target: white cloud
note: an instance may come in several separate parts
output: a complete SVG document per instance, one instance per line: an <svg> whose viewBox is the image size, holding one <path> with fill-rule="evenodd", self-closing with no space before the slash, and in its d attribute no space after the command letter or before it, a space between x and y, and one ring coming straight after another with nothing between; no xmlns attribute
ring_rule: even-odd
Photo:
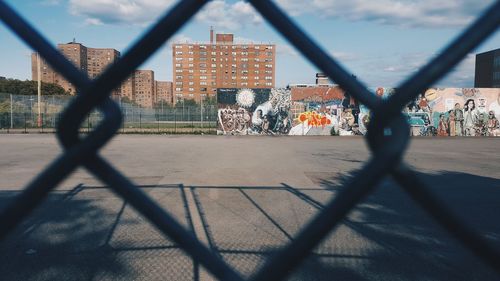
<svg viewBox="0 0 500 281"><path fill-rule="evenodd" d="M335 51L331 52L331 54L333 57L335 59L341 62L341 63L346 62L348 62L358 60L360 59L360 56L357 54L350 52Z"/></svg>
<svg viewBox="0 0 500 281"><path fill-rule="evenodd" d="M48 6L56 6L60 4L61 0L45 0L41 2L41 5Z"/></svg>
<svg viewBox="0 0 500 281"><path fill-rule="evenodd" d="M84 16L86 23L117 24L129 23L136 24L146 24L152 21L174 3L174 0L165 0L161 1L151 0L69 0L69 6L70 12L74 15Z"/></svg>
<svg viewBox="0 0 500 281"><path fill-rule="evenodd" d="M171 0L165 0L161 1L155 0L69 0L69 7L71 14L84 17L87 24L130 24L143 25L152 23L157 18L164 13L177 1ZM261 16L257 14L251 5L241 0L231 3L225 0L215 0L208 3L195 17L196 20L218 28L233 30L239 29L248 24L260 24L262 20Z"/></svg>
<svg viewBox="0 0 500 281"><path fill-rule="evenodd" d="M262 23L262 18L257 13L251 5L243 1L238 1L234 3L229 3L224 0L215 0L208 3L196 17L197 20L208 24L218 28L223 28L231 30L241 29L245 24L252 24L254 25Z"/></svg>
<svg viewBox="0 0 500 281"><path fill-rule="evenodd" d="M493 2L490 0L380 0L376 1L370 0L314 0L310 1L294 0L277 0L278 4L293 16L308 14L328 18L341 18L353 21L371 21L383 24L411 27L450 27L463 26L471 22L487 5Z"/></svg>

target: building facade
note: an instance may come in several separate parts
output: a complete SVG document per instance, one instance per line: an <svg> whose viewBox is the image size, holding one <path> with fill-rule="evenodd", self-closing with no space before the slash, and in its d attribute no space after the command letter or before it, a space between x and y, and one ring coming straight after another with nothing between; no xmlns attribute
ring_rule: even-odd
<svg viewBox="0 0 500 281"><path fill-rule="evenodd" d="M62 54L82 72L87 74L88 65L87 58L87 47L79 43L73 42L65 44L58 44L57 47ZM41 59L40 62L41 77L41 81L47 83L52 83L60 85L63 89L67 91L71 94L76 94L76 89L74 85L68 81L61 75L52 69L45 60ZM34 53L32 55L32 80L38 81L38 54Z"/></svg>
<svg viewBox="0 0 500 281"><path fill-rule="evenodd" d="M163 102L169 104L173 103L172 82L166 81L155 81L156 102L157 103Z"/></svg>
<svg viewBox="0 0 500 281"><path fill-rule="evenodd" d="M275 84L275 72L276 46L272 44L235 44L233 34L216 34L214 42L213 30L211 30L209 43L175 43L172 48L173 64L173 95L174 103L183 99L193 99L197 101L206 97L213 97L217 92L217 88L273 88Z"/></svg>
<svg viewBox="0 0 500 281"><path fill-rule="evenodd" d="M500 88L500 49L497 49L483 53L481 53L476 55L475 70L475 78L474 87L479 88Z"/></svg>
<svg viewBox="0 0 500 281"><path fill-rule="evenodd" d="M141 106L141 107L152 108L156 102L155 83L154 76L154 72L151 70L136 70L134 73L134 89L135 95L134 100L137 104Z"/></svg>
<svg viewBox="0 0 500 281"><path fill-rule="evenodd" d="M172 82L159 82L159 87L154 79L154 72L151 70L137 70L124 81L121 86L112 92L112 96L116 98L120 97L128 99L128 101L137 103L139 105L150 108L153 107L157 100L157 96L161 96L162 100L172 103ZM89 48L77 42L71 42L66 44L58 44L57 48L61 51L61 53L81 71L89 76L90 79L96 79L108 67L120 58L120 52L111 48ZM71 94L76 94L76 88L61 75L51 68L49 64L44 60L40 58L40 69L41 81L47 83L51 83L59 85ZM32 80L38 81L38 53L32 53Z"/></svg>

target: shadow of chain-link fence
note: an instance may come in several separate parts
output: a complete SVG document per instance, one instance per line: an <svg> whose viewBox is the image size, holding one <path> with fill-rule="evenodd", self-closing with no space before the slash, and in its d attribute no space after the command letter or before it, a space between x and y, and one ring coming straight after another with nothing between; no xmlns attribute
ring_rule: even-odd
<svg viewBox="0 0 500 281"><path fill-rule="evenodd" d="M500 1L496 1L470 26L457 38L441 51L439 55L400 85L393 97L383 101L370 92L360 81L355 79L309 37L281 10L272 1L255 0L249 1L264 18L311 62L360 102L369 107L373 115L368 130L367 140L373 155L360 171L351 179L345 183L344 187L332 201L325 205L321 212L304 226L300 232L291 243L268 260L250 279L255 280L280 280L285 278L358 203L375 188L382 178L391 175L408 194L453 236L500 274L500 253L483 237L453 214L429 189L411 168L401 161L409 140L409 126L400 112L402 107L421 92L444 75L475 47L497 29L500 22ZM44 200L47 194L79 166L84 167L126 200L162 232L179 245L183 250L220 280L244 280L238 272L199 241L170 214L161 208L148 196L97 153L122 127L123 117L121 108L108 95L116 87L203 7L208 1L185 0L179 2L145 33L125 55L96 80L92 81L73 66L38 32L4 2L0 0L0 19L23 40L79 89L81 93L73 100L62 114L57 125L57 137L66 150L39 174L10 204L0 215L0 239L4 237ZM79 136L79 132L89 113L98 109L103 119L84 137Z"/></svg>

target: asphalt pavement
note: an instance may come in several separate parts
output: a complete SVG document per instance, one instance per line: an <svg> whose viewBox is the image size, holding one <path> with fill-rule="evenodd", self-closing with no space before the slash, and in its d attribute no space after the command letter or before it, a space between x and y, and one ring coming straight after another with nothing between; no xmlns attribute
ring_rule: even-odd
<svg viewBox="0 0 500 281"><path fill-rule="evenodd" d="M120 170L207 246L244 276L249 277L274 253L294 239L304 226L343 190L343 186L371 156L363 137L307 137L118 135L100 153ZM83 169L79 169L55 189L42 204L0 243L0 280L211 280L211 276L169 239L160 233L129 204ZM289 275L289 280L500 280L499 276L470 252L439 225L389 178L385 178L314 250L309 257ZM500 247L500 138L413 138L404 161L417 170L421 179L432 187L432 191L441 201L486 238L493 246ZM23 187L62 151L53 134L34 135L0 135L0 211L22 191Z"/></svg>

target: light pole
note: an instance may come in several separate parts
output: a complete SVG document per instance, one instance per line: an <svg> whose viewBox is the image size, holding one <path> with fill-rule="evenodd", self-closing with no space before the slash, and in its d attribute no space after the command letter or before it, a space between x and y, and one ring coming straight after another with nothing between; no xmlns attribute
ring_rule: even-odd
<svg viewBox="0 0 500 281"><path fill-rule="evenodd" d="M33 107L32 109L33 105L33 100L35 99L31 98L29 99L30 101L30 119L33 120Z"/></svg>
<svg viewBox="0 0 500 281"><path fill-rule="evenodd" d="M201 124L201 128L203 128L203 98L204 98L202 94L200 97L200 114Z"/></svg>
<svg viewBox="0 0 500 281"><path fill-rule="evenodd" d="M38 76L37 74L38 83L37 87L38 93L37 92L38 98L38 114L37 123L38 127L41 127L42 123L41 112L41 69L40 56L38 52L37 54L37 68Z"/></svg>

